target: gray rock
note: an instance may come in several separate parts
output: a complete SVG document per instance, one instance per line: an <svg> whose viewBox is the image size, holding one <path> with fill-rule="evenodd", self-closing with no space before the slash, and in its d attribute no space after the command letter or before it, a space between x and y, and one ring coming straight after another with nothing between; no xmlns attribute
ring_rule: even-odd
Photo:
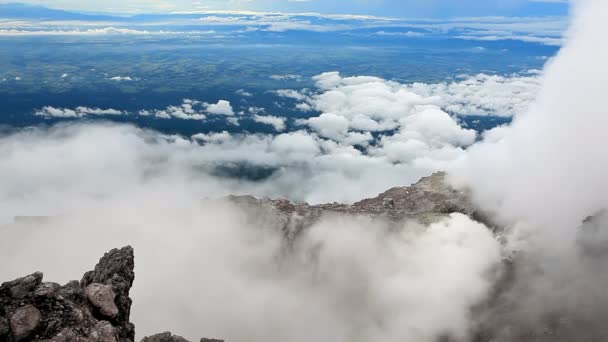
<svg viewBox="0 0 608 342"><path fill-rule="evenodd" d="M0 337L7 335L10 331L10 328L9 323L7 319L1 316L0 317Z"/></svg>
<svg viewBox="0 0 608 342"><path fill-rule="evenodd" d="M190 342L190 341L180 336L174 335L170 332L164 332L162 333L147 337L144 337L140 342ZM201 338L199 342L225 342L222 340L213 339L205 338Z"/></svg>
<svg viewBox="0 0 608 342"><path fill-rule="evenodd" d="M1 288L7 290L12 298L17 299L21 299L28 295L35 288L42 282L43 274L37 271L36 273L8 282L2 284Z"/></svg>
<svg viewBox="0 0 608 342"><path fill-rule="evenodd" d="M78 341L79 339L78 335L71 329L70 328L66 328L50 339L49 342L65 342Z"/></svg>
<svg viewBox="0 0 608 342"><path fill-rule="evenodd" d="M61 286L57 283L53 283L45 282L46 283L42 283L35 289L33 293L34 297L41 297L52 298L54 297Z"/></svg>
<svg viewBox="0 0 608 342"><path fill-rule="evenodd" d="M116 296L110 285L105 285L94 283L87 286L85 290L85 295L90 302L97 308L100 310L101 314L107 317L112 318L117 316L119 312L118 308L114 302Z"/></svg>
<svg viewBox="0 0 608 342"><path fill-rule="evenodd" d="M104 255L95 267L93 271L87 272L83 277L80 283L84 289L89 285L95 283L106 285L110 285L116 296L114 302L119 312L112 320L120 339L134 340L135 333L135 329L133 324L129 322L132 301L129 296L129 292L132 286L135 277L134 272L134 252L132 247L128 246L127 247L112 250Z"/></svg>
<svg viewBox="0 0 608 342"><path fill-rule="evenodd" d="M117 342L118 340L117 334L115 328L109 322L105 321L99 321L95 326L89 336L90 342Z"/></svg>
<svg viewBox="0 0 608 342"><path fill-rule="evenodd" d="M37 328L41 321L42 316L40 311L32 305L26 305L16 310L11 316L10 321L10 325L13 337L15 341L21 341L27 337Z"/></svg>
<svg viewBox="0 0 608 342"><path fill-rule="evenodd" d="M42 273L37 273L0 285L0 317L8 318L10 329L3 326L6 320L0 320L0 331L6 331L16 337L4 337L0 334L0 342L33 341L61 342L65 341L88 342L132 342L134 338L134 326L129 321L131 299L127 297L134 278L133 270L134 264L132 247L127 247L108 252L100 261L93 271L88 273L93 279L100 280L81 286L80 281L72 281L63 286L48 282L42 282ZM118 300L117 287L123 299L122 305L113 304L114 296ZM84 289L88 287L87 295Z"/></svg>
<svg viewBox="0 0 608 342"><path fill-rule="evenodd" d="M462 213L491 227L495 226L487 218L472 202L469 193L455 189L446 182L446 172L438 172L407 187L395 187L373 198L365 199L353 204L343 204L335 203L315 205L310 205L306 203L296 203L283 199L257 199L251 196L228 196L228 200L249 213L249 221L264 226L276 226L283 231L288 241L294 241L304 230L318 222L320 218L331 215L358 216L363 216L381 220L398 225L405 220L414 221L427 225L436 222L453 213Z"/></svg>
<svg viewBox="0 0 608 342"><path fill-rule="evenodd" d="M180 336L176 335L174 335L170 332L165 332L148 337L144 337L141 341L142 342L191 342Z"/></svg>

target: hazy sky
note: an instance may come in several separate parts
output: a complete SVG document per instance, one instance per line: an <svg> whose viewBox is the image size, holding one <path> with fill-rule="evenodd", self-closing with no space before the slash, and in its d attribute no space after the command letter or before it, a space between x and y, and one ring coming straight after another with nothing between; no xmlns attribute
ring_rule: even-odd
<svg viewBox="0 0 608 342"><path fill-rule="evenodd" d="M163 12L186 11L223 10L287 11L292 12L310 12L364 14L400 17L413 17L430 16L439 17L462 16L512 16L565 15L568 11L567 0L106 0L102 1L94 0L24 0L23 2L64 9L90 11L133 12ZM14 0L0 0L0 2L15 2Z"/></svg>

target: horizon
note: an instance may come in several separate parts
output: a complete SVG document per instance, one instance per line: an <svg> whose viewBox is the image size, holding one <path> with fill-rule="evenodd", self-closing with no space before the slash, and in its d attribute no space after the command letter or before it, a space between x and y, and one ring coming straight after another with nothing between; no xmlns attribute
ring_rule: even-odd
<svg viewBox="0 0 608 342"><path fill-rule="evenodd" d="M252 4L255 0L245 0L242 4L238 1L230 1L225 5L218 4L204 5L202 1L188 1L172 0L163 2L162 5L147 5L135 7L133 3L143 4L136 1L120 1L122 6L103 6L87 4L80 1L66 0L44 0L14 1L7 0L0 1L0 5L26 5L86 14L111 15L168 14L186 13L190 14L207 13L261 13L306 14L337 15L351 15L405 20L406 19L444 19L470 17L561 17L569 16L570 6L569 1L553 0L519 0L507 5L499 1L487 2L482 6L466 5L458 4L458 11L445 10L455 6L448 4L420 4L426 1L418 1L395 5L391 3L385 4L367 5L355 4L354 8L336 5L326 6L337 1L335 0L321 4L313 0L307 1L286 1L270 0L264 1L260 4Z"/></svg>

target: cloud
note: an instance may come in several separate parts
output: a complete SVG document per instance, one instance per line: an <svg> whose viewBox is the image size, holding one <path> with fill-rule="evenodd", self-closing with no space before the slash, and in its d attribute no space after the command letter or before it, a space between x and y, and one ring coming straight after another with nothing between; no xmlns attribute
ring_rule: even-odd
<svg viewBox="0 0 608 342"><path fill-rule="evenodd" d="M435 105L447 112L460 115L486 115L510 117L525 112L536 97L542 80L542 72L534 69L516 74L500 75L479 74L475 75L461 75L451 82L402 84L375 77L358 76L354 77L343 77L337 72L330 72L319 75L314 78L320 93L314 94L307 89L298 90L290 89L282 89L275 92L278 96L300 101L296 107L303 111L315 110L334 114L346 110L345 116L355 117L359 115L360 128L364 130L385 130L395 128L396 124L386 120L381 124L371 122L365 116L375 116L395 119L408 112L416 105ZM383 108L390 108L385 112Z"/></svg>
<svg viewBox="0 0 608 342"><path fill-rule="evenodd" d="M133 81L134 79L128 76L115 76L108 79L119 82L126 81Z"/></svg>
<svg viewBox="0 0 608 342"><path fill-rule="evenodd" d="M279 193L299 194L314 188L315 197L373 191L377 184L383 186L389 176L403 178L408 168L361 155L358 151L301 131L281 134L236 136L226 133L198 134L189 139L116 124L71 123L45 128L33 128L0 137L0 231L0 257L5 261L0 278L11 279L30 269L44 269L46 279L63 283L88 268L106 250L129 243L135 247L138 263L132 316L141 336L157 332L159 325L193 339L202 335L223 337L232 341L309 341L312 328L318 340L341 340L434 341L445 335L466 339L471 323L470 309L483 300L494 282L489 272L500 264L500 245L488 228L462 215L448 216L425 228L411 221L393 225L363 217L327 217L300 234L300 238L288 246L282 222L265 210L249 212L225 202L202 199L232 193L274 194ZM214 173L213 165L229 166L237 161L277 167L279 171L269 179L256 182L230 180ZM50 218L34 224L26 220L8 224L14 215L44 215ZM263 305L264 315L257 314Z"/></svg>
<svg viewBox="0 0 608 342"><path fill-rule="evenodd" d="M530 104L535 100L540 88L542 76L538 71L531 70L526 73L507 75L494 75L480 74L471 76L465 75L460 76L458 80L434 84L416 83L410 85L408 89L417 94L427 97L436 97L436 104L448 112L463 115L490 115L510 117L527 111Z"/></svg>
<svg viewBox="0 0 608 342"><path fill-rule="evenodd" d="M35 115L47 117L64 118L81 118L89 115L108 116L126 115L126 113L122 111L114 109L108 109L92 108L88 107L80 106L74 109L57 108L50 106L46 106L41 109L35 112Z"/></svg>
<svg viewBox="0 0 608 342"><path fill-rule="evenodd" d="M486 325L494 334L491 338L499 340L524 334L548 323L547 317L560 317L560 321L577 323L559 323L553 328L555 336L571 334L605 336L603 324L599 318L605 315L608 303L602 295L608 281L605 275L607 258L605 229L607 225L605 210L608 206L608 181L605 175L608 159L604 146L605 128L608 124L603 86L608 75L608 69L605 62L608 57L608 47L601 44L607 27L604 15L608 12L608 3L600 0L579 2L567 43L545 70L540 91L537 98L526 113L516 116L512 125L495 130L487 134L483 143L477 144L470 149L462 165L452 170L456 182L466 184L471 190L479 205L492 215L504 230L503 234L513 267L512 279L497 303L503 309L484 312ZM516 328L507 333L505 326Z"/></svg>
<svg viewBox="0 0 608 342"><path fill-rule="evenodd" d="M303 91L299 91L291 89L281 89L276 91L277 96L303 101L308 99L307 95L304 94Z"/></svg>
<svg viewBox="0 0 608 342"><path fill-rule="evenodd" d="M124 35L140 35L138 36L149 35L210 35L215 33L215 31L153 31L124 28L107 27L103 28L85 29L77 27L69 30L50 29L46 28L40 29L0 29L0 36L80 36L111 35L115 36Z"/></svg>
<svg viewBox="0 0 608 342"><path fill-rule="evenodd" d="M157 118L164 119L199 120L203 120L207 119L208 115L215 115L230 116L235 114L229 102L225 100L221 100L216 104L212 104L190 99L184 99L180 105L173 105L169 106L164 109L141 110L131 113L124 111L113 109L107 109L91 108L84 106L80 106L74 109L64 108L57 108L50 106L46 106L41 109L36 111L35 115L48 117L63 118L81 118L89 115L108 116L133 115L146 116L153 116ZM229 121L232 124L238 125L238 119Z"/></svg>
<svg viewBox="0 0 608 342"><path fill-rule="evenodd" d="M236 94L245 97L253 97L253 95L252 93L247 91L243 89L240 89L236 91Z"/></svg>
<svg viewBox="0 0 608 342"><path fill-rule="evenodd" d="M381 36L391 36L412 37L423 37L425 34L422 32L411 31L401 32L383 31L379 31L374 34Z"/></svg>
<svg viewBox="0 0 608 342"><path fill-rule="evenodd" d="M461 36L456 36L456 38L466 40L490 41L513 40L521 41L526 42L541 43L545 45L557 46L561 46L564 41L562 38L546 37L529 36L521 35L506 35L498 36L494 35L482 36L481 35L475 36L470 36L465 35Z"/></svg>
<svg viewBox="0 0 608 342"><path fill-rule="evenodd" d="M290 80L297 81L299 82L303 80L303 77L300 75L291 74L287 74L285 75L274 75L270 76L271 79L281 81L285 81Z"/></svg>
<svg viewBox="0 0 608 342"><path fill-rule="evenodd" d="M234 111L229 101L224 100L220 100L215 104L211 104L205 103L204 105L205 109L209 114L222 115L230 116L234 115Z"/></svg>
<svg viewBox="0 0 608 342"><path fill-rule="evenodd" d="M205 105L200 103L200 101L188 99L184 99L181 105L175 106L169 106L162 110L141 110L137 113L142 116L152 116L163 119L169 119L173 118L189 120L203 120L207 118L206 114L203 112Z"/></svg>
<svg viewBox="0 0 608 342"><path fill-rule="evenodd" d="M285 130L285 119L280 117L267 115L259 115L255 114L253 118L255 122L261 123L273 126L275 130L280 132Z"/></svg>

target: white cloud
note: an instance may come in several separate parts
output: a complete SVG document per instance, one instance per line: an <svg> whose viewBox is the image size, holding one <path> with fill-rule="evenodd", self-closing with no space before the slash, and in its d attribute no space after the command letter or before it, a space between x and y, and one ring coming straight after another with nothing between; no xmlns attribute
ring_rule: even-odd
<svg viewBox="0 0 608 342"><path fill-rule="evenodd" d="M276 91L276 92L278 96L293 99L300 101L303 101L308 99L308 95L307 97L302 91L299 91L291 89L281 89Z"/></svg>
<svg viewBox="0 0 608 342"><path fill-rule="evenodd" d="M138 114L142 116L149 116L151 115L163 119L168 119L173 118L189 120L203 120L208 117L202 111L201 104L199 101L187 99L184 99L181 105L177 106L169 106L162 110L141 110Z"/></svg>
<svg viewBox="0 0 608 342"><path fill-rule="evenodd" d="M134 79L129 76L115 76L108 79L119 82L126 81L133 81Z"/></svg>
<svg viewBox="0 0 608 342"><path fill-rule="evenodd" d="M286 74L284 75L274 75L270 76L271 79L281 81L285 81L289 80L298 81L298 82L303 80L303 77L300 75L290 74Z"/></svg>
<svg viewBox="0 0 608 342"><path fill-rule="evenodd" d="M506 76L481 74L472 76L464 75L458 80L449 83L445 82L433 84L423 83L415 83L408 86L409 90L422 96L436 98L436 104L447 112L463 115L483 115L512 116L525 112L530 104L535 99L540 88L541 76L533 70L523 74L515 74Z"/></svg>
<svg viewBox="0 0 608 342"><path fill-rule="evenodd" d="M374 34L381 36L385 36L410 37L421 37L425 36L425 33L421 32L413 31L379 31Z"/></svg>
<svg viewBox="0 0 608 342"><path fill-rule="evenodd" d="M88 115L97 115L102 116L106 115L111 116L124 115L127 113L125 112L114 109L108 109L92 108L88 107L80 106L74 109L61 108L57 108L50 106L46 106L41 109L35 112L35 115L48 117L63 118L79 118L84 117Z"/></svg>
<svg viewBox="0 0 608 342"><path fill-rule="evenodd" d="M217 32L213 31L153 31L124 28L104 27L105 28L84 29L80 28L76 28L68 30L52 29L48 29L44 28L40 29L0 29L0 36L75 36L98 35L211 35Z"/></svg>
<svg viewBox="0 0 608 342"><path fill-rule="evenodd" d="M547 37L530 36L522 35L477 35L462 35L460 36L456 36L455 38L466 40L491 41L514 40L526 42L539 43L546 45L557 46L561 46L565 40L563 38Z"/></svg>
<svg viewBox="0 0 608 342"><path fill-rule="evenodd" d="M240 89L236 91L236 94L245 97L253 97L253 95L252 93L247 91L243 89Z"/></svg>
<svg viewBox="0 0 608 342"><path fill-rule="evenodd" d="M255 114L253 118L255 122L261 123L273 126L275 130L280 132L285 130L285 119L280 117L267 115L259 115Z"/></svg>
<svg viewBox="0 0 608 342"><path fill-rule="evenodd" d="M216 104L212 104L206 103L204 105L205 110L210 114L221 115L231 116L234 115L234 111L229 101L223 100L219 100Z"/></svg>
<svg viewBox="0 0 608 342"><path fill-rule="evenodd" d="M478 205L492 215L504 229L505 242L516 272L509 288L501 297L500 321L495 321L496 311L485 312L494 326L496 340L508 339L505 325L499 322L526 322L510 326L508 336L517 336L530 327L546 326L548 317L567 317L569 323L558 328L560 332L584 331L597 336L605 336L601 318L604 314L608 303L602 294L606 287L606 209L608 205L608 179L605 175L608 167L608 155L604 144L608 124L604 86L608 75L608 45L599 43L604 41L607 24L608 2L601 0L577 2L576 16L566 44L546 69L538 96L527 112L517 116L511 126L496 129L486 134L485 141L472 147L460 167L451 170L457 183L464 182L472 192Z"/></svg>

